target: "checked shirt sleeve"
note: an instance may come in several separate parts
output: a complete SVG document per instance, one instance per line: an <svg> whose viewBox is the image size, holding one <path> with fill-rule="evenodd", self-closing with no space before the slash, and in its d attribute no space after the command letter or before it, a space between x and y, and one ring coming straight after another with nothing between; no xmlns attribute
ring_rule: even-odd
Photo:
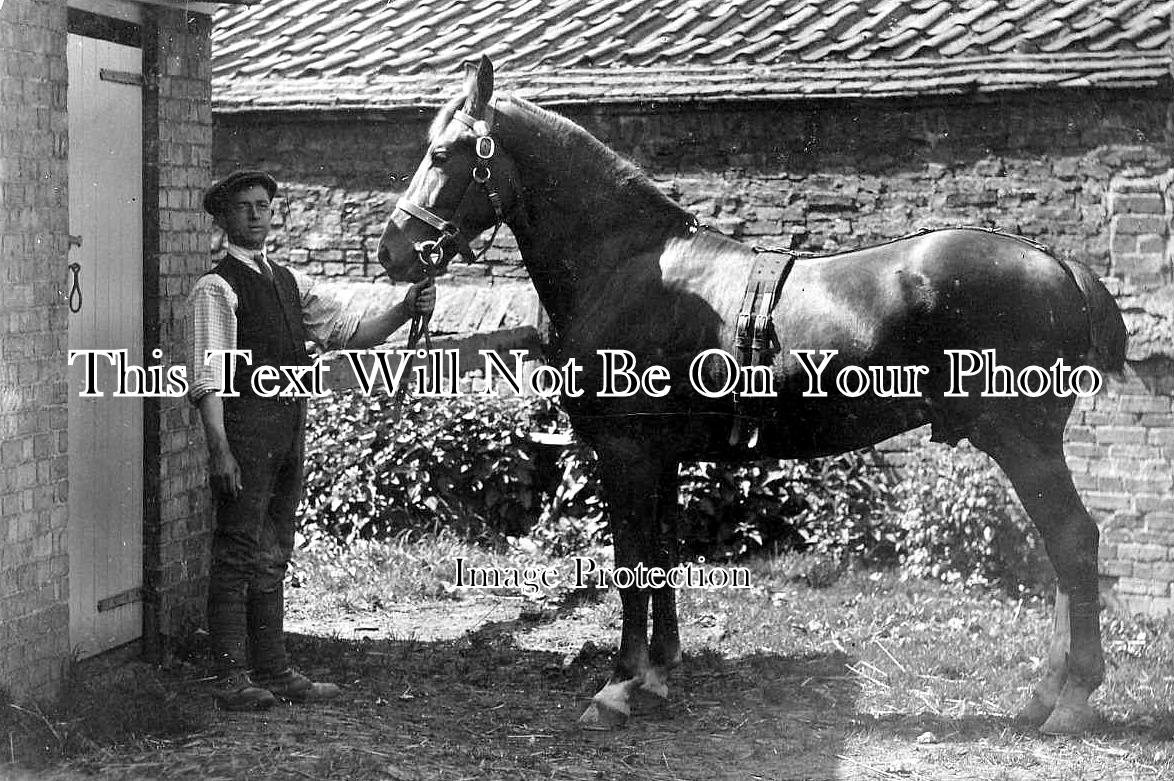
<svg viewBox="0 0 1174 781"><path fill-rule="evenodd" d="M236 349L237 339L236 295L224 279L214 274L207 274L197 280L189 296L187 318L188 348L187 352L188 376L190 381L189 398L195 403L208 394L219 390L219 383L223 375L223 357L204 363L204 356L208 351Z"/></svg>
<svg viewBox="0 0 1174 781"><path fill-rule="evenodd" d="M296 281L301 298L303 314L303 323L308 337L324 352L343 348L355 332L365 309L359 302L354 290L342 285L321 282L297 270L290 269Z"/></svg>

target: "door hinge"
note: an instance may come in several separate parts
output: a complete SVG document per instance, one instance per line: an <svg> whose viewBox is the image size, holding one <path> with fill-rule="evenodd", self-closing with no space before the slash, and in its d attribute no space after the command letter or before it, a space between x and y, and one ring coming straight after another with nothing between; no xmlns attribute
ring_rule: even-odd
<svg viewBox="0 0 1174 781"><path fill-rule="evenodd" d="M142 74L134 72L102 68L99 72L99 78L104 81L135 86L143 86L145 82Z"/></svg>
<svg viewBox="0 0 1174 781"><path fill-rule="evenodd" d="M97 604L97 608L98 612L105 612L128 604L143 601L143 591L141 587L135 587L127 590L101 600Z"/></svg>

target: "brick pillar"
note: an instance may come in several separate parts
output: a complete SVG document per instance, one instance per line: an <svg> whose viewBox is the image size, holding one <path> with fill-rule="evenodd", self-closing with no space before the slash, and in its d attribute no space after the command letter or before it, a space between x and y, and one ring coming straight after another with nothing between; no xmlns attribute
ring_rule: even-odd
<svg viewBox="0 0 1174 781"><path fill-rule="evenodd" d="M147 230L147 339L162 351L164 364L182 364L185 359L184 311L186 298L195 280L211 266L209 252L211 225L201 206L202 193L211 182L211 101L210 16L156 6L146 10L144 50L148 82L145 131L148 208L156 214ZM207 489L206 458L198 413L185 398L162 398L149 408L153 421L148 430L148 502L145 523L144 580L148 607L144 636L147 653L155 658L166 655L174 638L184 636L202 623L211 525L210 497Z"/></svg>
<svg viewBox="0 0 1174 781"><path fill-rule="evenodd" d="M66 287L68 255L66 8L65 0L5 0L0 6L0 686L16 698L53 696L60 685L64 662L69 659L67 523L68 519L67 446L67 308L60 290Z"/></svg>

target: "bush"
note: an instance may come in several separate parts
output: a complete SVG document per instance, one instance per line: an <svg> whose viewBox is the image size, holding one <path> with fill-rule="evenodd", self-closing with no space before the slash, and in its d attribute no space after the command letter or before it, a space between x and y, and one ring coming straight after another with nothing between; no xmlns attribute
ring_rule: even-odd
<svg viewBox="0 0 1174 781"><path fill-rule="evenodd" d="M704 462L682 466L683 527L687 554L731 559L764 550L774 551L807 549L877 561L891 560L896 542L892 530L886 527L883 511L891 478L871 451L858 451L823 459L799 461L774 461L735 465L722 465Z"/></svg>
<svg viewBox="0 0 1174 781"><path fill-rule="evenodd" d="M996 584L1012 589L1039 590L1052 576L1040 541L1024 511L1013 498L1004 475L988 457L965 445L952 450L932 445L922 449L919 460L907 467L893 494L892 512L901 537L900 560L909 575L982 585Z"/></svg>
<svg viewBox="0 0 1174 781"><path fill-rule="evenodd" d="M595 454L578 441L547 458L529 437L532 430L568 429L565 417L549 400L531 397L466 395L407 404L401 422L392 422L388 401L349 393L315 401L309 426L304 534L346 543L357 538L387 540L405 532L419 532L443 525L465 538L502 541L521 538L548 556L568 556L609 543L602 496L594 474ZM724 465L707 462L684 464L681 473L681 534L686 558L733 559L764 551L815 550L838 560L854 560L873 565L902 564L910 575L953 582L1037 586L1049 575L1039 544L996 467L983 455L965 446L954 451L931 445L898 478L873 451L858 451L824 459Z"/></svg>
<svg viewBox="0 0 1174 781"><path fill-rule="evenodd" d="M610 543L610 533L605 516L605 505L595 472L596 458L592 449L576 439L557 454L555 469L557 483L549 493L543 494L540 515L529 533L534 543L547 555L564 557L583 553Z"/></svg>
<svg viewBox="0 0 1174 781"><path fill-rule="evenodd" d="M1052 580L1052 571L1030 520L1014 498L1005 477L990 458L966 445L953 449L929 444L919 450L915 461L898 472L885 466L873 451L859 451L817 460L766 462L725 467L706 462L682 467L682 492L687 554L735 559L757 551L812 550L829 555L834 560L849 559L872 566L901 565L908 576L975 585L996 585L1011 591L1040 591Z"/></svg>
<svg viewBox="0 0 1174 781"><path fill-rule="evenodd" d="M453 398L420 400L404 405L402 420L393 421L389 401L345 392L315 401L308 425L306 491L303 513L306 536L320 534L344 542L355 538L388 539L401 532L429 529L438 523L470 536L526 533L537 513L537 500L532 486L534 471L529 436L540 401L513 397L463 395Z"/></svg>
<svg viewBox="0 0 1174 781"><path fill-rule="evenodd" d="M314 402L308 427L304 537L321 536L344 543L357 538L388 540L401 533L431 529L440 524L463 535L485 539L527 535L548 555L567 556L609 543L602 496L594 473L595 457L590 448L576 441L556 454L552 465L541 464L529 434L533 429L569 430L567 419L546 399L492 395L420 400L405 406L400 422L392 422L389 400L343 392ZM812 547L871 559L893 547L889 532L877 525L876 509L882 505L885 474L873 456L855 453L817 461L725 465L697 463L682 465L682 532L687 556L727 559L759 551Z"/></svg>

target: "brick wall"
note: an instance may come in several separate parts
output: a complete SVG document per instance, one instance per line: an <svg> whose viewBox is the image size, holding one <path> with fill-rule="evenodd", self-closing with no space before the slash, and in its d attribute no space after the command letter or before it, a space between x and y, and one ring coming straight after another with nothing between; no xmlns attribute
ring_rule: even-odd
<svg viewBox="0 0 1174 781"><path fill-rule="evenodd" d="M65 262L68 248L66 70L66 6L58 0L5 0L0 9L0 686L16 697L44 696L56 690L69 652L66 523L68 518L66 368L67 307L58 290L65 285Z"/></svg>
<svg viewBox="0 0 1174 781"><path fill-rule="evenodd" d="M708 224L753 243L778 244L799 250L830 251L876 242L927 227L982 224L1045 242L1059 255L1082 260L1108 280L1128 314L1133 341L1129 377L1077 411L1071 431L1073 469L1083 494L1106 529L1105 570L1131 608L1165 611L1170 601L1133 599L1143 594L1171 598L1166 571L1147 562L1132 566L1133 544L1157 545L1171 508L1144 498L1162 492L1174 470L1170 389L1174 295L1170 289L1171 152L1167 96L1157 91L1076 92L981 102L962 100L684 107L596 109L564 112L617 151L639 163L668 192ZM214 166L219 176L240 165L267 167L283 182L288 196L276 247L309 272L337 277L369 277L379 273L374 248L391 206L422 154L430 112L365 118L341 115L222 115L215 119ZM507 237L482 266L453 265L458 277L519 276L516 253ZM1159 561L1174 563L1174 547L1166 546Z"/></svg>
<svg viewBox="0 0 1174 781"><path fill-rule="evenodd" d="M211 180L210 17L177 10L154 9L148 18L154 34L149 35L145 55L149 70L147 103L152 140L147 145L148 177L158 223L148 228L148 294L147 338L161 349L167 364L184 363L184 306L193 282L210 267L207 244L212 225L201 209L201 197ZM149 652L165 653L172 639L185 634L202 621L211 526L205 450L198 412L186 399L154 399L148 429L149 448L159 455L146 476L150 501L146 526L145 584L149 607L145 635Z"/></svg>
<svg viewBox="0 0 1174 781"><path fill-rule="evenodd" d="M1174 610L1174 268L1171 264L1170 226L1174 220L1174 193L1171 188L1174 171L1154 172L1136 167L1111 179L1108 197L1111 286L1124 312L1130 335L1128 354L1130 362L1124 381L1111 383L1109 392L1080 406L1068 431L1068 451L1075 478L1090 508L1103 520L1102 573L1122 605L1131 610L1164 613Z"/></svg>
<svg viewBox="0 0 1174 781"><path fill-rule="evenodd" d="M17 698L47 698L56 692L70 653L68 607L67 327L65 260L68 255L67 10L62 0L5 0L0 6L0 686ZM144 319L147 348L161 347L166 363L183 362L182 306L193 280L206 269L209 228L198 202L210 179L211 149L209 18L176 10L146 10L143 39L147 67L146 113L154 118L144 127L147 208L145 278L148 306ZM146 637L155 644L196 624L202 611L210 518L198 418L183 400L148 400L145 420L147 444L145 543Z"/></svg>

